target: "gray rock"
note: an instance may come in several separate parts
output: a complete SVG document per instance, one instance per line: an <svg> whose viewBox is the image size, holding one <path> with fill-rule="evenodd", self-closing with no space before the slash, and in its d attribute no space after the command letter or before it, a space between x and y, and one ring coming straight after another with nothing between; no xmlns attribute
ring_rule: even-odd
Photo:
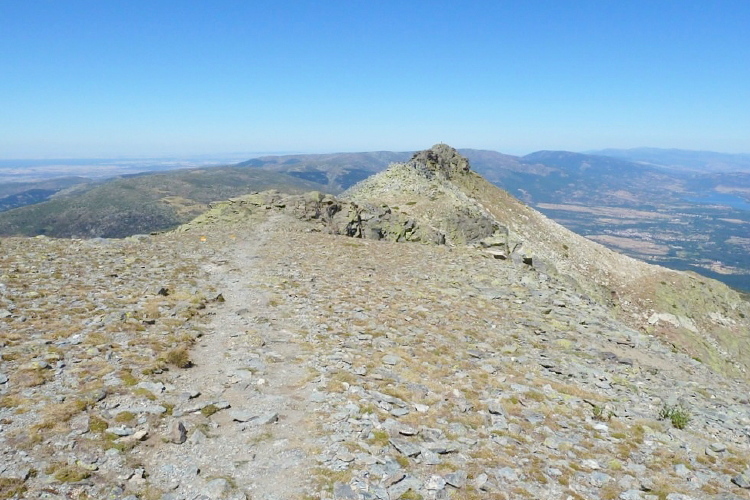
<svg viewBox="0 0 750 500"><path fill-rule="evenodd" d="M498 415L505 416L505 412L503 407L499 402L495 401L488 403L488 410L490 414L494 415Z"/></svg>
<svg viewBox="0 0 750 500"><path fill-rule="evenodd" d="M409 414L411 412L406 408L398 407L400 408L395 408L390 412L393 416L397 417L401 417Z"/></svg>
<svg viewBox="0 0 750 500"><path fill-rule="evenodd" d="M175 444L183 444L187 439L187 431L182 421L176 420L171 422L168 429L167 435L167 439L171 442Z"/></svg>
<svg viewBox="0 0 750 500"><path fill-rule="evenodd" d="M70 427L72 432L78 435L81 435L89 432L89 427L90 419L87 413L84 413L77 415L70 420Z"/></svg>
<svg viewBox="0 0 750 500"><path fill-rule="evenodd" d="M246 410L241 410L237 409L229 412L229 414L233 421L242 422L247 422L256 418L258 416L254 412Z"/></svg>
<svg viewBox="0 0 750 500"><path fill-rule="evenodd" d="M51 368L50 364L45 361L40 360L36 360L24 364L19 367L22 370L34 370L49 369Z"/></svg>
<svg viewBox="0 0 750 500"><path fill-rule="evenodd" d="M560 444L557 438L551 436L544 439L543 445L553 450L557 450L558 449Z"/></svg>
<svg viewBox="0 0 750 500"><path fill-rule="evenodd" d="M685 465L680 463L675 465L674 468L675 473L679 476L683 478L688 477L691 473L690 469L688 469Z"/></svg>
<svg viewBox="0 0 750 500"><path fill-rule="evenodd" d="M347 451L342 452L338 453L337 452L336 459L343 461L341 462L349 463L354 461L356 457L355 456L355 455Z"/></svg>
<svg viewBox="0 0 750 500"><path fill-rule="evenodd" d="M597 471L590 474L589 478L589 482L593 487L601 488L607 484L612 478L607 474Z"/></svg>
<svg viewBox="0 0 750 500"><path fill-rule="evenodd" d="M398 428L399 435L400 434L401 434L405 436L413 436L419 433L419 430L413 427L406 425L404 425Z"/></svg>
<svg viewBox="0 0 750 500"><path fill-rule="evenodd" d="M421 452L420 447L408 441L400 439L392 438L389 441L399 452L409 457L414 457L418 456Z"/></svg>
<svg viewBox="0 0 750 500"><path fill-rule="evenodd" d="M253 422L259 425L267 425L278 421L279 417L278 413L274 412L268 412L258 416Z"/></svg>
<svg viewBox="0 0 750 500"><path fill-rule="evenodd" d="M424 484L425 489L435 491L443 490L447 483L444 478L438 475L432 475Z"/></svg>
<svg viewBox="0 0 750 500"><path fill-rule="evenodd" d="M369 487L369 491L375 499L380 500L391 500L387 489L381 485L371 484Z"/></svg>
<svg viewBox="0 0 750 500"><path fill-rule="evenodd" d="M156 415L160 415L165 414L167 410L164 406L158 405L153 404L153 405L140 406L124 407L119 407L115 413L115 415L120 413L127 412L138 414L142 414L144 413Z"/></svg>
<svg viewBox="0 0 750 500"><path fill-rule="evenodd" d="M398 364L401 360L401 358L395 355L387 355L382 358L382 362L385 364L390 365L394 365Z"/></svg>
<svg viewBox="0 0 750 500"><path fill-rule="evenodd" d="M710 450L716 453L720 453L725 452L727 448L725 447L727 446L722 443L712 443L709 447Z"/></svg>
<svg viewBox="0 0 750 500"><path fill-rule="evenodd" d="M149 434L148 430L142 429L135 432L130 436L127 437L122 440L127 441L134 442L137 441L144 441L148 438Z"/></svg>
<svg viewBox="0 0 750 500"><path fill-rule="evenodd" d="M593 470L597 470L601 468L600 464L595 460L593 459L586 459L581 462L582 466Z"/></svg>
<svg viewBox="0 0 750 500"><path fill-rule="evenodd" d="M358 500L359 497L349 484L339 482L335 482L333 490L334 500Z"/></svg>
<svg viewBox="0 0 750 500"><path fill-rule="evenodd" d="M544 421L546 417L545 416L545 415L540 413L534 412L525 412L524 416L527 421L533 424L538 424Z"/></svg>
<svg viewBox="0 0 750 500"><path fill-rule="evenodd" d="M112 434L122 437L131 435L135 432L132 428L121 426L122 427L108 428L107 427L106 432Z"/></svg>
<svg viewBox="0 0 750 500"><path fill-rule="evenodd" d="M447 474L444 478L447 484L456 488L463 488L466 484L468 475L464 470L460 470L453 473Z"/></svg>
<svg viewBox="0 0 750 500"><path fill-rule="evenodd" d="M162 393L165 389L164 383L158 382L152 382L145 381L138 383L136 387L147 390L153 394L158 395Z"/></svg>
<svg viewBox="0 0 750 500"><path fill-rule="evenodd" d="M741 488L746 489L750 489L750 469L746 469L745 471L738 475L732 478L732 483L733 483Z"/></svg>
<svg viewBox="0 0 750 500"><path fill-rule="evenodd" d="M423 449L421 452L421 459L424 464L429 465L437 465L443 462L442 461L436 452L432 451L428 449Z"/></svg>
<svg viewBox="0 0 750 500"><path fill-rule="evenodd" d="M495 477L507 481L513 481L513 482L518 480L518 474L516 470L510 467L502 467L504 468L496 469L494 472Z"/></svg>
<svg viewBox="0 0 750 500"><path fill-rule="evenodd" d="M388 488L388 493L391 499L398 499L408 491L411 490L415 492L421 488L422 482L410 475L405 475L402 479Z"/></svg>
<svg viewBox="0 0 750 500"><path fill-rule="evenodd" d="M476 489L482 489L488 481L488 475L485 473L480 473L474 480L473 484Z"/></svg>
<svg viewBox="0 0 750 500"><path fill-rule="evenodd" d="M8 382L8 377L4 374L0 373L0 384L4 384Z"/></svg>
<svg viewBox="0 0 750 500"><path fill-rule="evenodd" d="M423 444L426 449L441 455L451 453L456 453L459 449L459 445L453 442L447 441L441 441L437 442L428 442Z"/></svg>

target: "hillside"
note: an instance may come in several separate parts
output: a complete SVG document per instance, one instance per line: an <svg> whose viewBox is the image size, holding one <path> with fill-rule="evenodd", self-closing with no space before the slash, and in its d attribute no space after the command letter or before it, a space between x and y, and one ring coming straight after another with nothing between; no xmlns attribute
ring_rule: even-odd
<svg viewBox="0 0 750 500"><path fill-rule="evenodd" d="M750 421L745 378L748 305L721 284L644 264L613 253L564 229L471 172L469 161L441 144L358 185L342 198L316 193L292 195L269 191L227 200L174 232L116 240L1 239L0 263L0 498L242 499L261 498L395 499L430 498L525 498L719 500L750 498L750 449L745 430ZM695 338L704 339L726 363L696 359L688 350ZM737 328L734 341L744 344L729 354L721 351L720 325ZM663 313L659 299L672 293L677 308ZM701 287L700 293L685 293L691 283Z"/></svg>
<svg viewBox="0 0 750 500"><path fill-rule="evenodd" d="M238 164L238 166L257 168L278 172L282 172L288 175L312 181L324 185L327 192L335 193L347 188L373 174L381 171L393 162L406 161L412 153L388 152L379 152L351 153L317 154L274 156L259 157Z"/></svg>
<svg viewBox="0 0 750 500"><path fill-rule="evenodd" d="M149 173L126 176L108 182L91 185L48 201L0 213L0 235L12 235L92 238L97 237L115 238L170 229L186 222L206 210L210 202L265 189L283 189L294 192L323 188L320 184L280 173L237 167L216 167L173 171L164 173Z"/></svg>
<svg viewBox="0 0 750 500"><path fill-rule="evenodd" d="M39 203L48 199L57 193L83 184L89 183L90 179L74 176L62 177L48 180L24 182L3 182L0 186L0 212L23 206Z"/></svg>

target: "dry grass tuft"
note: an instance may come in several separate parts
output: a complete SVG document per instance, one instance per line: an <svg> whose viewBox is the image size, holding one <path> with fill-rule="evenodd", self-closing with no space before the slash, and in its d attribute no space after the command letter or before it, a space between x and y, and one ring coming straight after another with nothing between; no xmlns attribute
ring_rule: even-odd
<svg viewBox="0 0 750 500"><path fill-rule="evenodd" d="M165 358L168 363L175 366L179 368L186 369L192 367L193 363L190 357L187 347L181 346L183 347L178 347L171 350L167 353Z"/></svg>
<svg viewBox="0 0 750 500"><path fill-rule="evenodd" d="M4 500L14 498L23 498L23 494L25 493L26 489L24 485L24 479L19 478L0 477L0 500Z"/></svg>

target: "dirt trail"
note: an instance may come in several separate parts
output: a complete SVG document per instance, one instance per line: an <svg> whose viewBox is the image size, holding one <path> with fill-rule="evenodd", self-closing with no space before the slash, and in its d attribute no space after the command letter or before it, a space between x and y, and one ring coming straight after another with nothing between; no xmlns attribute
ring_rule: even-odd
<svg viewBox="0 0 750 500"><path fill-rule="evenodd" d="M176 486L175 498L191 499L202 493L212 498L225 498L284 499L299 497L310 491L309 477L313 412L308 410L310 390L307 384L303 350L299 347L299 317L276 310L268 291L268 281L273 279L275 255L271 246L271 231L277 222L271 217L247 233L231 239L229 244L221 246L204 264L224 297L225 303L217 307L206 334L197 343L191 354L195 367L180 372L173 382L175 394L184 394L185 404L177 407L175 418L183 422L188 431L188 440L183 444L164 443L157 446L145 460L156 473L151 483L162 489ZM218 408L230 406L206 417L212 408L180 414L182 408L193 409L211 402ZM199 396L189 400L187 395L200 392Z"/></svg>

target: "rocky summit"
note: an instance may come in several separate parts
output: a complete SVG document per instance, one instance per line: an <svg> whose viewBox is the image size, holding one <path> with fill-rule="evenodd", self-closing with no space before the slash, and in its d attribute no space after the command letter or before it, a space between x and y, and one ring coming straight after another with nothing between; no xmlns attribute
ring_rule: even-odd
<svg viewBox="0 0 750 500"><path fill-rule="evenodd" d="M483 180L451 147L439 145L364 181L339 197L318 193L290 195L270 190L216 203L205 213L174 232L121 239L61 240L41 237L0 239L0 498L155 500L245 499L617 499L750 499L750 409L747 391L749 305L735 292L709 279L652 266L613 253L562 228Z"/></svg>

